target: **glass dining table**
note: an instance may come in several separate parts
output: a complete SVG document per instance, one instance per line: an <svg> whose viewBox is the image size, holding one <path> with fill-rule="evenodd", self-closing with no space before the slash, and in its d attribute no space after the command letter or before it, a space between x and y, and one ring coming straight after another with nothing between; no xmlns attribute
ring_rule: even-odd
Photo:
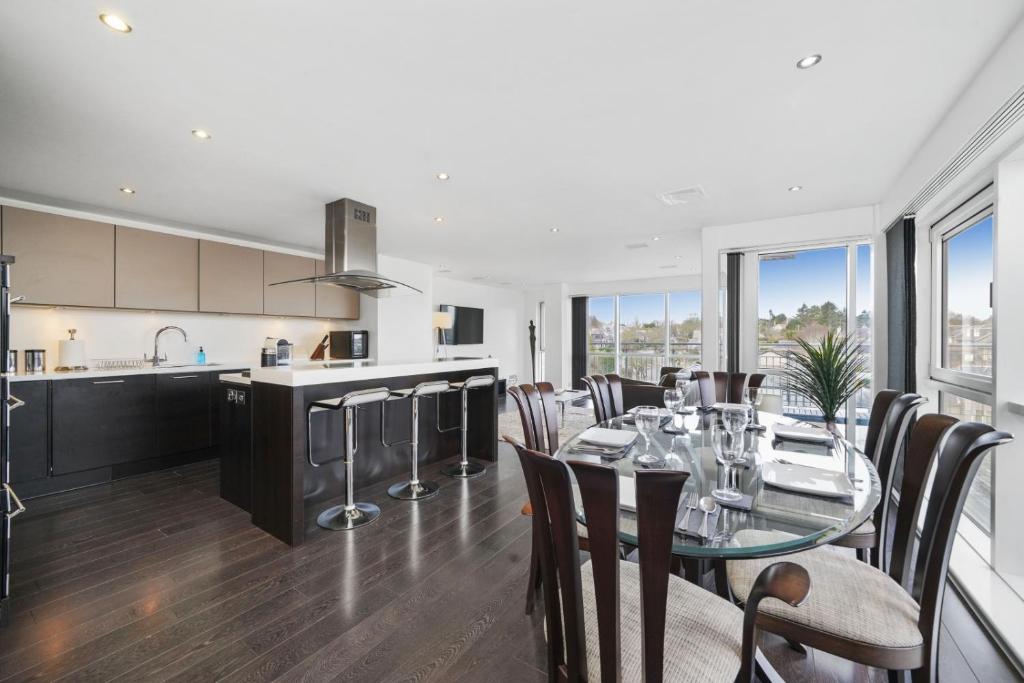
<svg viewBox="0 0 1024 683"><path fill-rule="evenodd" d="M757 419L763 430L747 429L744 440L745 462L738 466L738 487L744 496L739 507L715 501L720 510L710 515L706 534L694 533L696 522L680 523L688 507L695 507L700 499L712 500L711 491L720 488L726 474L717 457L713 442L721 426L719 413L698 411L690 415L676 415L652 435L650 451L659 461L645 466L635 458L645 450L643 438L638 437L624 455L612 456L582 441L580 433L567 441L554 455L562 461L577 460L611 465L620 471L620 540L627 545L638 545L633 483L634 473L642 468L689 471L677 513L677 529L673 539L673 555L690 559L744 559L785 555L834 542L867 520L881 499L880 483L873 464L849 442L834 436L825 444L783 439L775 431L802 424L788 417L761 412ZM817 473L823 477L844 482L846 495L835 497L844 490L832 491L831 497L813 491ZM609 430L636 430L629 414L594 425ZM783 482L777 473L781 470L812 475L810 479L794 489L792 478ZM578 521L587 524L577 487L573 485ZM765 481L766 476L772 481L787 485L786 489ZM702 520L700 507L689 512Z"/></svg>

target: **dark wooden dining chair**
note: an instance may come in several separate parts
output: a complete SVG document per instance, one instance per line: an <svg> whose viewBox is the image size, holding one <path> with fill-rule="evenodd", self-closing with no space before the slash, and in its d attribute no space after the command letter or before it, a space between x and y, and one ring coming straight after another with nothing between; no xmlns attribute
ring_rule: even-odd
<svg viewBox="0 0 1024 683"><path fill-rule="evenodd" d="M937 681L937 662L943 598L951 549L968 490L983 457L991 448L1012 441L1012 435L978 423L959 422L951 416L931 414L919 418L913 428L905 457L903 478L890 559L887 572L829 548L819 548L789 556L808 570L816 590L798 611L771 601L761 605L758 616L764 629L791 640L859 663L896 672L909 671L913 682ZM729 561L727 570L730 587L741 603L748 597L766 560ZM928 499L924 497L929 472L934 465L934 478ZM918 539L918 521L924 509L924 522Z"/></svg>
<svg viewBox="0 0 1024 683"><path fill-rule="evenodd" d="M745 611L709 592L670 573L671 548L677 505L688 473L663 470L638 471L635 475L639 548L639 565L619 559L618 469L606 465L572 461L591 537L590 559L582 564L576 542L577 522L569 471L565 464L518 444L517 449L536 514L533 518L535 545L540 553L543 578L549 680L558 681L754 681L754 657L760 617L756 607L765 597L777 598L792 606L802 603L810 587L806 571L787 561L768 566L756 579L749 605Z"/></svg>
<svg viewBox="0 0 1024 683"><path fill-rule="evenodd" d="M728 374L728 396L726 400L731 403L744 403L744 392L747 387L759 389L767 376L761 373L753 373L749 375L749 381L746 373L737 372Z"/></svg>
<svg viewBox="0 0 1024 683"><path fill-rule="evenodd" d="M517 407L521 421L526 447L553 456L559 447L558 416L553 384L546 382L540 382L535 385L526 384L510 387L507 391L512 397ZM531 552L530 567L530 577L528 585L526 603L526 614L532 614L535 603L535 596L540 584L541 578L538 554L535 549ZM530 516L534 514L531 502L528 500L520 510L523 515ZM583 528L580 537L581 548L587 550L586 528Z"/></svg>
<svg viewBox="0 0 1024 683"><path fill-rule="evenodd" d="M835 545L856 549L859 558L884 571L886 558L888 521L892 508L892 491L896 471L920 406L928 400L914 393L902 393L892 390L881 390L875 396L870 414L864 453L873 462L879 477L881 500L870 518L848 534L837 541Z"/></svg>
<svg viewBox="0 0 1024 683"><path fill-rule="evenodd" d="M716 403L720 401L727 401L727 395L728 373L718 372L710 373L706 371L694 371L693 376L697 383L698 387L698 394L700 402L700 407L705 410L709 409Z"/></svg>
<svg viewBox="0 0 1024 683"><path fill-rule="evenodd" d="M595 423L598 423L619 416L623 414L623 398L621 378L616 374L604 375L583 376L582 380L589 390L594 408Z"/></svg>

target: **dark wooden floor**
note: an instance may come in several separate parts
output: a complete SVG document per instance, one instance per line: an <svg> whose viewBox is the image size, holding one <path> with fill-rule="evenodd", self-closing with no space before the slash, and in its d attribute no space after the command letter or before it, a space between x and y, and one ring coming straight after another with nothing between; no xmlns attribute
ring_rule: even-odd
<svg viewBox="0 0 1024 683"><path fill-rule="evenodd" d="M532 619L522 614L530 539L529 522L519 514L526 494L516 459L504 448L499 461L482 477L465 482L438 477L443 489L437 498L417 504L388 499L384 484L362 492L360 498L380 503L384 516L376 523L352 533L315 530L306 546L292 549L248 524L248 515L217 497L217 464L202 463L33 501L15 526L14 611L11 624L0 633L0 680L191 681L333 680L546 681L539 612ZM949 613L956 621L943 636L943 665L946 681L1009 680L1009 671L957 601ZM885 677L818 652L802 658L771 639L763 645L787 680L881 680Z"/></svg>

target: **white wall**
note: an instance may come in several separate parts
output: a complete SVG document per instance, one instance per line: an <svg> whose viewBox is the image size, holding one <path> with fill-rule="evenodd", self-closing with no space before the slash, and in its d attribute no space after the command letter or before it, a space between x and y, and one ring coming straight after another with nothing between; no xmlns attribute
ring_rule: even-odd
<svg viewBox="0 0 1024 683"><path fill-rule="evenodd" d="M209 362L243 362L258 366L261 347L266 336L285 338L295 344L296 358L306 358L327 331L342 329L363 329L362 321L332 321L311 319L200 313L153 312L63 307L15 306L12 312L11 347L19 350L19 363L24 364L24 349L45 349L47 353L47 369L58 367L58 340L68 338L67 329L74 328L78 330L75 338L85 340L88 359L119 358L142 358L143 353L152 354L154 333L161 327L172 324L182 327L190 336L186 344L177 333L165 333L161 340L161 348L171 361L194 361L199 345L203 346ZM363 296L363 311L374 305Z"/></svg>
<svg viewBox="0 0 1024 683"><path fill-rule="evenodd" d="M433 276L432 266L381 254L378 258L379 273L422 290L423 294L406 294L376 299L376 334L371 332L370 354L380 362L424 362L432 359L434 351L431 323Z"/></svg>
<svg viewBox="0 0 1024 683"><path fill-rule="evenodd" d="M515 374L520 381L528 381L530 369L528 359L528 324L530 317L526 315L523 291L438 277L433 282L433 312L441 305L450 305L480 308L484 310L484 344L448 346L448 356L494 357L499 359L499 375L503 379Z"/></svg>
<svg viewBox="0 0 1024 683"><path fill-rule="evenodd" d="M707 227L702 230L702 355L704 367L721 370L718 349L720 257L723 252L760 248L772 248L873 236L876 231L875 207L859 207L847 209L786 217L729 225ZM885 315L876 308L876 319Z"/></svg>

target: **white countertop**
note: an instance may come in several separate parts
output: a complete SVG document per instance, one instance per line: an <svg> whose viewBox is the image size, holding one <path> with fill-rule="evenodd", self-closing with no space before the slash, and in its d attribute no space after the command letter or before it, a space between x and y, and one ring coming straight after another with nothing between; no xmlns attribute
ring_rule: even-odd
<svg viewBox="0 0 1024 683"><path fill-rule="evenodd" d="M240 385L251 385L251 379L239 373L228 373L219 375L219 381Z"/></svg>
<svg viewBox="0 0 1024 683"><path fill-rule="evenodd" d="M460 360L380 363L368 361L303 362L289 367L259 368L251 368L251 381L293 387L405 376L494 368L499 367L499 360L494 358Z"/></svg>
<svg viewBox="0 0 1024 683"><path fill-rule="evenodd" d="M230 363L213 362L203 365L169 365L154 367L150 366L134 369L92 369L81 371L66 371L62 372L52 371L34 374L27 374L21 373L10 376L11 382L53 380L82 379L104 377L155 374L186 374L190 372L234 372L252 367L252 362L238 362Z"/></svg>

